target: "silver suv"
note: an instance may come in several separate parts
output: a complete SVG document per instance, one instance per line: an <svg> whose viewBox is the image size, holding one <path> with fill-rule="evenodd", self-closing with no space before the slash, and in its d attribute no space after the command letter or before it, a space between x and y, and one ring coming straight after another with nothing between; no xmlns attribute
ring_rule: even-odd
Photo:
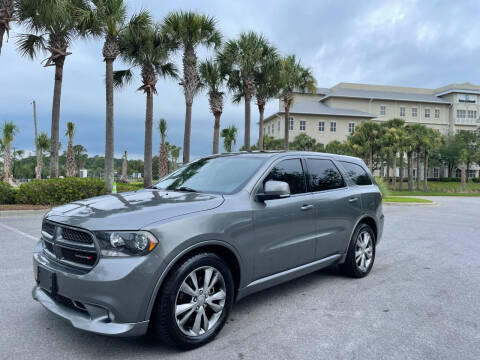
<svg viewBox="0 0 480 360"><path fill-rule="evenodd" d="M150 329L155 336L185 349L197 347L213 339L224 326L233 302L253 293L337 263L347 274L357 278L366 276L373 267L376 246L381 238L384 220L381 194L365 164L359 158L307 152L261 152L229 154L206 157L190 163L164 178L151 188L133 192L102 196L54 208L44 217L40 240L35 248L33 260L36 285L33 289L33 297L49 310L70 321L74 327L96 333L120 336L143 335Z"/></svg>

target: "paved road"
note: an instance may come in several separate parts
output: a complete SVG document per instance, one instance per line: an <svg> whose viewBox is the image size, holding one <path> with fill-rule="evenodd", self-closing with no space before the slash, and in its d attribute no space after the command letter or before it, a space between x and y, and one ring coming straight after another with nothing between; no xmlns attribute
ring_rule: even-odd
<svg viewBox="0 0 480 360"><path fill-rule="evenodd" d="M200 349L182 353L147 339L118 339L84 333L71 327L68 323L47 312L42 306L31 299L30 291L33 284L31 269L31 253L35 239L38 235L41 221L40 216L0 218L0 243L3 249L0 264L0 359L89 359L94 357L152 359L332 359L480 359L480 198L435 198L440 206L420 207L385 206L386 226L383 240L377 251L376 265L369 277L359 280L346 279L335 268L321 271L246 298L235 305L230 320L215 341Z"/></svg>

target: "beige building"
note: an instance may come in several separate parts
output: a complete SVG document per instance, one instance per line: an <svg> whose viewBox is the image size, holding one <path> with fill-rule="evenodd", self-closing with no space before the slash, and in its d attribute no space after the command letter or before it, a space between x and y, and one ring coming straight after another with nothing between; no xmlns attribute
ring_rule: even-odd
<svg viewBox="0 0 480 360"><path fill-rule="evenodd" d="M374 85L349 83L340 83L331 88L318 88L316 94L308 94L296 93L290 112L289 129L291 141L299 134L305 133L314 138L325 145L334 140L344 141L360 122L367 120L372 120L381 122L396 118L404 119L406 123L421 123L438 130L444 134L461 130L473 130L480 125L479 119L480 111L480 86L468 83L452 84L435 89ZM283 103L280 99L278 112L266 118L264 125L264 134L277 138L284 138L284 110Z"/></svg>

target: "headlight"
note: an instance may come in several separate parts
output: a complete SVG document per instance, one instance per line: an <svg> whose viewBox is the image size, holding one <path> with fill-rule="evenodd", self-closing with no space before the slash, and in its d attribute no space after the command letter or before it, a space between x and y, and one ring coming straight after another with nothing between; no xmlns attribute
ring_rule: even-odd
<svg viewBox="0 0 480 360"><path fill-rule="evenodd" d="M150 233L145 231L130 232L132 231L98 231L94 233L99 242L101 249L101 254L104 256L139 256L148 254L155 248L159 241Z"/></svg>

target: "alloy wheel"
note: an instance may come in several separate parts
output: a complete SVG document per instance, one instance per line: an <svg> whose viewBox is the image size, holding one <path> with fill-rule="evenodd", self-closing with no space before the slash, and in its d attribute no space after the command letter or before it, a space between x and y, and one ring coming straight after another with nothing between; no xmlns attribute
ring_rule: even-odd
<svg viewBox="0 0 480 360"><path fill-rule="evenodd" d="M189 336L201 336L208 332L213 330L223 312L226 296L226 288L224 279L222 275L216 268L209 266L204 266L196 269L189 274L183 281L177 293L175 304L175 316L178 327L185 334Z"/></svg>
<svg viewBox="0 0 480 360"><path fill-rule="evenodd" d="M359 233L356 241L355 250L355 261L358 268L363 272L368 271L369 267L372 262L373 258L373 239L368 231L363 231Z"/></svg>

